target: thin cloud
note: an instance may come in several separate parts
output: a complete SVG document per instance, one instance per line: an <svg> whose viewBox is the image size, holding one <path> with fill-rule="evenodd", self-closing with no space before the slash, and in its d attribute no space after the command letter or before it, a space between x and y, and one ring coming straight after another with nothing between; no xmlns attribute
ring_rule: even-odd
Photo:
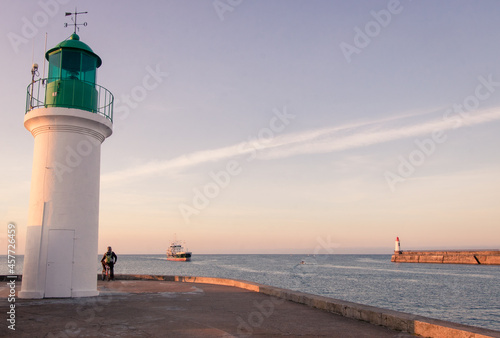
<svg viewBox="0 0 500 338"><path fill-rule="evenodd" d="M297 144L291 140L289 146L279 147L281 148L266 151L259 154L259 158L264 159L271 159L282 158L306 154L311 154L326 153L373 145L390 141L429 134L435 131L440 131L444 132L463 127L476 125L500 119L500 109L475 112L475 113L465 117L457 115L412 125L400 126L392 128L383 128L379 125L373 124L366 128L357 128L348 133L335 133L323 134L322 136L307 142Z"/></svg>
<svg viewBox="0 0 500 338"><path fill-rule="evenodd" d="M349 124L327 128L323 128L301 132L279 135L266 142L253 141L253 143L243 142L229 146L215 149L199 151L184 155L168 160L151 162L131 168L102 175L102 182L107 183L142 177L158 173L181 170L208 162L218 161L257 152L259 159L272 159L283 158L307 154L327 153L368 146L401 139L429 134L435 131L447 131L463 127L476 125L500 119L500 108L491 110L476 111L464 117L456 115L414 124L394 127L386 126L392 122L404 119L417 114L401 117L394 117Z"/></svg>

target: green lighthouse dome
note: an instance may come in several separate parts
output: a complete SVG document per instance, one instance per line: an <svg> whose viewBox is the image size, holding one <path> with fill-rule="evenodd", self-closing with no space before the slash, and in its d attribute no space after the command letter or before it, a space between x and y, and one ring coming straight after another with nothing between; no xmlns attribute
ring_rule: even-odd
<svg viewBox="0 0 500 338"><path fill-rule="evenodd" d="M49 63L45 102L47 107L64 107L81 109L94 112L97 110L98 93L95 87L96 79L96 70L102 63L101 58L86 44L82 42L77 34L73 34L68 38L46 52L45 56Z"/></svg>
<svg viewBox="0 0 500 338"><path fill-rule="evenodd" d="M75 32L67 39L63 41L45 53L45 57L49 62L49 55L52 54L60 49L65 48L69 48L78 50L82 50L86 52L90 55L93 55L97 60L96 68L101 67L102 61L99 56L95 54L91 48L86 44L80 40L79 36Z"/></svg>

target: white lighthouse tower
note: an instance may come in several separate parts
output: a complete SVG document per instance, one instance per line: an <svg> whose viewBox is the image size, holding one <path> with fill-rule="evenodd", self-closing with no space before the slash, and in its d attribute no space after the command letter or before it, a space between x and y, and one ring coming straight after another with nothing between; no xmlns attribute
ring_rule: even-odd
<svg viewBox="0 0 500 338"><path fill-rule="evenodd" d="M94 296L98 294L97 287L98 223L101 143L112 134L113 95L106 89L96 84L96 69L103 63L87 44L81 42L76 32L45 54L49 66L47 79L33 80L28 89L24 125L34 137L34 151L25 256L21 291L19 297L26 298L75 297Z"/></svg>
<svg viewBox="0 0 500 338"><path fill-rule="evenodd" d="M395 241L395 254L400 254L402 253L400 249L400 241L398 236Z"/></svg>

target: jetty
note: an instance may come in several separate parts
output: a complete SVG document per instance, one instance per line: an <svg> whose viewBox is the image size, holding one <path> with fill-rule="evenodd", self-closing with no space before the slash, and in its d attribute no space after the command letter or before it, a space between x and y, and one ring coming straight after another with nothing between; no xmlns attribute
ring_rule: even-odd
<svg viewBox="0 0 500 338"><path fill-rule="evenodd" d="M391 337L408 338L415 336L449 338L454 337L482 338L491 337L500 338L500 331L469 326L310 294L239 280L207 277L142 275L115 275L116 280L108 282L97 280L99 295L94 297L72 298L15 299L15 333L21 336L45 337L100 336L164 336L187 337L240 337L261 336L272 337L289 336L311 337L326 336L330 337L377 338ZM0 287L0 306L7 310L9 290L5 281ZM5 324L0 326L0 337L13 333ZM22 275L16 277L16 292L22 281Z"/></svg>
<svg viewBox="0 0 500 338"><path fill-rule="evenodd" d="M395 241L395 248L391 260L392 262L401 263L424 263L447 264L461 264L484 265L500 265L500 250L479 250L473 251L453 250L431 251L410 251L412 250L402 251L399 237L397 237Z"/></svg>
<svg viewBox="0 0 500 338"><path fill-rule="evenodd" d="M487 265L500 265L500 250L482 250L478 251L402 251L394 252L391 259L392 262L401 263L426 263L449 264L464 264Z"/></svg>

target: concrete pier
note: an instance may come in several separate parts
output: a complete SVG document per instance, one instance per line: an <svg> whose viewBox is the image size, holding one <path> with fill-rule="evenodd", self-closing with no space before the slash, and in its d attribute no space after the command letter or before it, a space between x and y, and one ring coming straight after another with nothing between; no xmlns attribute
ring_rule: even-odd
<svg viewBox="0 0 500 338"><path fill-rule="evenodd" d="M116 275L117 281L98 282L99 296L82 298L61 298L30 300L26 299L16 299L16 332L19 336L42 337L107 336L246 337L252 336L351 337L389 337L400 338L420 336L427 337L454 338L459 337L478 338L491 337L500 338L500 332L452 323L304 293L243 281L205 277L159 276L141 275ZM9 292L5 282L0 287L0 308L8 310L9 303L6 298ZM12 333L5 322L0 327L0 337Z"/></svg>
<svg viewBox="0 0 500 338"><path fill-rule="evenodd" d="M392 256L391 261L399 263L426 263L449 264L464 264L487 265L500 265L500 250L486 250L482 251L403 251L395 252Z"/></svg>

